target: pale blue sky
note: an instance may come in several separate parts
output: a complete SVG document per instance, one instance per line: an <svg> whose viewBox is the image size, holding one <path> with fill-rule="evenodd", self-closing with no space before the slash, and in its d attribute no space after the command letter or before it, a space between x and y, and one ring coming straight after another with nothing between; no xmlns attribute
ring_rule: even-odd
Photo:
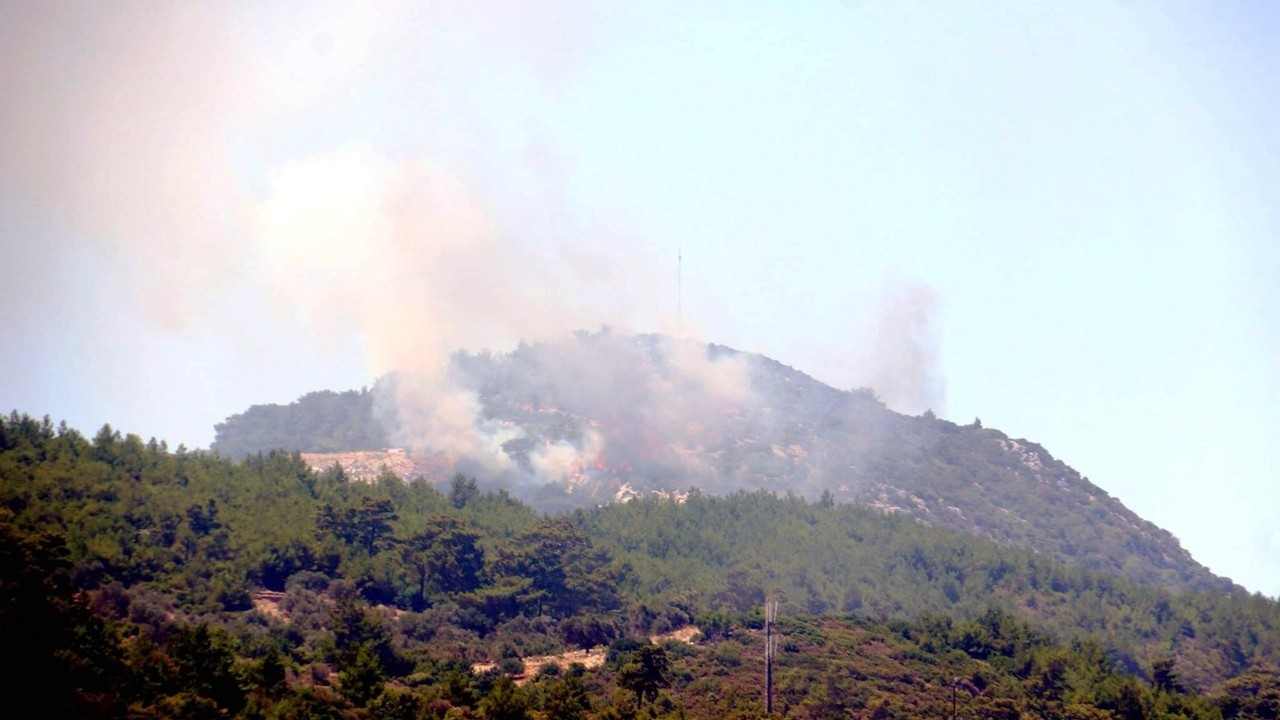
<svg viewBox="0 0 1280 720"><path fill-rule="evenodd" d="M0 236L4 249L0 404L67 420L89 433L103 423L204 447L216 422L254 402L286 402L311 389L360 387L406 350L387 336L398 327L425 327L414 345L499 344L603 321L640 332L673 327L675 253L684 249L684 319L708 340L765 353L843 388L867 381L865 346L894 288L928 289L941 415L1036 440L1145 517L1174 532L1201 562L1259 592L1280 594L1280 408L1280 210L1280 131L1273 120L1280 91L1280 12L1273 3L926 3L552 3L531 7L478 4L321 5L0 7ZM337 228L396 217L386 202L444 196L444 187L475 212L426 212L403 225L446 240L369 240L369 254L351 251ZM324 192L347 181L374 200L350 209ZM333 278L351 270L375 278L366 284ZM505 313L516 303L543 314ZM443 277L468 278L461 293Z"/></svg>

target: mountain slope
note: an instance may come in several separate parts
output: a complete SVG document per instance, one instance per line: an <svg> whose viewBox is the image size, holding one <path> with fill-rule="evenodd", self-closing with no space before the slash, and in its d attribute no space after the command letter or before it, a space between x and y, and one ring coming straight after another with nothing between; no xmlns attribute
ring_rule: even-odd
<svg viewBox="0 0 1280 720"><path fill-rule="evenodd" d="M869 390L841 391L764 356L655 336L620 336L604 332L522 347L508 354L457 354L449 381L474 396L478 410L472 424L479 439L468 446L496 448L489 456L457 449L406 421L431 401L400 392L403 377L384 377L371 392L377 409L364 418L374 426L363 435L385 434L439 468L452 467L478 475L483 484L503 486L543 507L586 506L654 491L670 492L696 487L709 494L758 489L864 504L934 525L1028 548L1066 562L1173 587L1231 587L1193 560L1170 533L1144 520L1039 445L976 425L961 426L932 416L907 416L888 410ZM247 436L239 415L220 425L214 448L271 449ZM313 438L291 450L333 446L332 438ZM346 420L333 419L334 427L350 427ZM295 407L290 416L307 414Z"/></svg>
<svg viewBox="0 0 1280 720"><path fill-rule="evenodd" d="M255 405L215 426L215 440L211 449L229 457L240 458L263 449L286 447L299 451L324 452L380 449L388 443L386 432L373 418L373 394L366 390L341 392L323 391L309 393L290 405Z"/></svg>
<svg viewBox="0 0 1280 720"><path fill-rule="evenodd" d="M22 684L113 710L66 710L69 715L117 716L136 703L154 716L232 716L248 702L266 708L293 696L346 708L348 717L421 716L419 712L357 710L385 690L474 708L496 678L470 675L473 662L495 663L508 673L525 670L516 659L614 643L604 667L585 672L597 708L613 702L633 640L696 624L706 637L696 648L672 647L672 695L699 717L723 717L758 672L760 605L769 596L781 602L777 695L792 718L847 716L843 702L892 703L901 710L876 717L949 717L939 695L956 676L973 679L972 699L1003 700L981 711L994 717L1110 717L1064 706L1082 704L1117 711L1115 682L1127 685L1134 717L1219 717L1210 706L1190 714L1162 702L1193 703L1195 692L1214 692L1224 717L1274 717L1241 711L1242 703L1269 707L1280 649L1280 604L1242 591L1173 591L1083 569L862 506L808 502L763 491L718 497L692 492L684 502L652 498L544 517L504 493L482 493L463 479L446 495L427 482L349 482L335 470L315 473L295 454L270 454L235 463L210 453L169 450L104 426L90 442L73 430L15 414L0 420L0 533L4 568L0 622L28 662ZM221 711L177 713L194 702Z"/></svg>

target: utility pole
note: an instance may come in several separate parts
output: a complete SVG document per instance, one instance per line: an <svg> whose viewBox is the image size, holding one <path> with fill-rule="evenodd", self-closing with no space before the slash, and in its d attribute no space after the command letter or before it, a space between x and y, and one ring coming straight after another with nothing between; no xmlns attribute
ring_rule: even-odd
<svg viewBox="0 0 1280 720"><path fill-rule="evenodd" d="M951 687L952 691L951 704L951 716L952 720L956 720L956 703L957 687L961 679L957 677L952 680Z"/></svg>
<svg viewBox="0 0 1280 720"><path fill-rule="evenodd" d="M765 648L766 670L766 715L773 715L773 663L776 651L776 638L773 631L777 616L777 600L766 600L765 607Z"/></svg>

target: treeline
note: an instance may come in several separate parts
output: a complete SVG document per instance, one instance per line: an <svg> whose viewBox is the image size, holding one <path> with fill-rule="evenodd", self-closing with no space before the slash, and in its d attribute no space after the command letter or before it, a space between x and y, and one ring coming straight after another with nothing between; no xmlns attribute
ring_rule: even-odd
<svg viewBox="0 0 1280 720"><path fill-rule="evenodd" d="M1176 656L1180 671L1202 689L1241 672L1255 662L1280 658L1280 603L1241 591L1176 591L1056 562L1039 554L929 527L913 519L864 507L754 493L712 498L696 492L683 504L653 499L609 506L579 515L589 535L635 572L638 595L701 607L745 611L762 603L766 594L778 594L794 612L817 614L855 613L880 619L936 613L973 618L994 602L1058 637L1097 636L1130 669L1141 674L1157 659Z"/></svg>
<svg viewBox="0 0 1280 720"><path fill-rule="evenodd" d="M11 657L30 659L19 687L61 693L79 708L65 714L119 716L121 706L138 717L301 717L330 712L359 717L622 717L632 715L759 716L727 690L756 682L759 606L767 595L780 598L790 622L778 677L789 716L946 717L932 698L943 676L968 677L973 703L1008 699L1003 711L1066 717L1265 717L1266 697L1279 698L1273 665L1280 656L1280 609L1274 601L1241 593L1174 593L1056 564L1035 555L850 506L756 493L714 499L694 492L686 502L641 501L544 518L504 493L482 493L469 478L457 477L444 493L424 481L405 483L389 474L370 484L348 484L339 471L311 472L296 454L254 455L238 464L208 453L175 452L104 426L90 441L72 429L14 414L0 421L0 524L4 545L0 626ZM504 678L520 669L516 658L601 645L613 647L601 670L551 670L519 688ZM698 648L649 645L643 638L695 622L707 638ZM475 662L496 663L497 672L473 674Z"/></svg>
<svg viewBox="0 0 1280 720"><path fill-rule="evenodd" d="M421 718L559 720L659 718L764 718L759 684L761 641L759 613L712 618L698 648L672 643L659 646L627 635L612 642L603 667L546 665L520 687L501 669L476 674L464 663L427 652L412 662L390 620L348 596L332 596L325 630L253 621L214 626L158 617L117 619L130 600L97 591L87 603L73 588L61 548L47 537L35 541L0 525L0 634L9 660L10 692L0 717L19 717L32 706L56 717L213 718ZM775 671L775 716L819 719L857 716L882 719L978 717L999 719L1224 718L1274 718L1280 706L1280 670L1259 667L1206 696L1190 692L1168 660L1155 664L1150 685L1123 670L1096 641L1056 643L996 608L968 622L937 616L880 623L869 619L783 617L776 630L782 641ZM310 635L323 649L301 648ZM304 662L312 655L326 656L330 662Z"/></svg>
<svg viewBox="0 0 1280 720"><path fill-rule="evenodd" d="M374 416L374 391L366 389L341 392L323 391L309 393L287 405L254 405L244 412L233 415L215 426L215 439L211 445L212 450L228 457L239 459L261 451L281 448L306 452L333 452L383 449L389 446L389 437L384 425Z"/></svg>

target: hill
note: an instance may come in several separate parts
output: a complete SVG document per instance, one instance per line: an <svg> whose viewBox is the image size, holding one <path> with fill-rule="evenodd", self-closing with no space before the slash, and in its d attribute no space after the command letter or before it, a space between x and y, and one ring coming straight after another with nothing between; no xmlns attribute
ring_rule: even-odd
<svg viewBox="0 0 1280 720"><path fill-rule="evenodd" d="M385 448L388 443L387 432L374 418L373 394L368 390L342 392L324 391L311 392L289 405L255 405L215 426L215 439L212 449L231 457L241 458L264 449L286 448L308 452L364 451Z"/></svg>
<svg viewBox="0 0 1280 720"><path fill-rule="evenodd" d="M349 482L336 470L312 472L297 454L272 453L236 463L209 453L178 451L103 427L90 442L74 430L14 414L0 422L0 634L16 663L10 675L16 708L35 700L66 716L223 717L440 717L487 718L758 717L761 602L769 596L781 602L777 711L784 717L950 717L952 704L994 718L1270 718L1280 697L1280 603L1238 591L1172 590L1055 562L1049 557L860 506L760 492L644 499L543 517L504 491L483 493L471 479L456 476L445 491L385 474L371 483ZM519 688L508 677L523 673L523 658L607 645L600 667L547 670ZM693 623L701 631L693 646L644 640ZM474 663L494 663L495 670L473 675Z"/></svg>
<svg viewBox="0 0 1280 720"><path fill-rule="evenodd" d="M213 450L234 455L272 450L373 449L342 440L353 426L361 438L387 438L420 459L414 469L441 483L456 469L477 474L492 487L502 487L542 508L588 507L616 499L696 488L712 494L757 490L860 503L937 526L1027 548L1068 563L1173 587L1230 587L1191 557L1170 533L1146 521L1036 443L978 425L958 425L932 415L906 416L887 409L869 389L839 390L767 357L651 335L621 336L605 331L548 343L524 345L507 354L456 354L449 372L452 386L473 396L477 412L464 430L476 436L464 444L441 444L432 424L423 429L412 420L430 412L434 398L402 392L406 377L387 375L358 404L334 405L328 395L314 393L287 407L258 406L219 425ZM315 466L331 465L339 457L312 456Z"/></svg>

